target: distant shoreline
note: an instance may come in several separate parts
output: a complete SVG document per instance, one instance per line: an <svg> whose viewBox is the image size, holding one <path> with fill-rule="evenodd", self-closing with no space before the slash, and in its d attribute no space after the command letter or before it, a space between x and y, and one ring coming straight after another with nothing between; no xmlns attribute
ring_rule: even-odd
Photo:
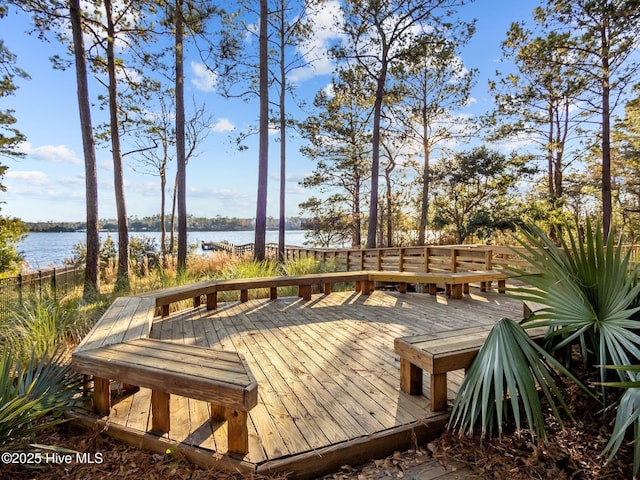
<svg viewBox="0 0 640 480"><path fill-rule="evenodd" d="M78 230L73 232L32 232L24 236L23 240L18 244L18 249L32 269L46 268L50 266L64 265L65 261L73 257L76 246L86 244L86 233ZM188 231L188 243L199 249L202 242L219 242L224 241L237 245L255 242L254 233L251 229L242 231ZM306 234L305 230L289 230L285 233L287 244L292 245L304 245ZM129 230L130 238L148 238L156 244L160 244L160 232L154 231L139 231ZM266 243L274 243L278 241L278 230L268 230L266 234ZM101 241L109 237L116 245L118 241L117 232L105 232L99 234Z"/></svg>
<svg viewBox="0 0 640 480"><path fill-rule="evenodd" d="M45 229L28 230L27 233L81 233L86 231L86 229L62 229L55 228L44 230ZM255 230L253 228L237 229L226 228L224 229L188 229L188 232L232 232L251 232ZM161 233L161 230L150 229L142 230L138 230L128 229L129 233ZM117 229L100 229L99 232L110 233L117 233ZM286 231L306 231L307 229L299 227L301 228L287 228ZM266 231L278 231L278 228L267 228ZM169 234L168 230L166 234Z"/></svg>
<svg viewBox="0 0 640 480"><path fill-rule="evenodd" d="M233 231L240 232L253 231L255 227L255 220L251 218L223 217L208 218L188 216L188 232L228 232ZM86 222L67 222L46 221L42 222L22 222L29 233L54 233L61 232L70 233L86 231ZM157 233L162 231L162 222L159 216L138 218L130 218L128 222L128 228L130 232L141 233ZM299 231L307 229L308 220L301 217L290 217L285 220L285 231ZM99 221L100 232L118 232L118 222L114 219L104 219ZM279 220L270 216L267 220L266 230L271 231L279 231ZM170 226L165 219L166 231L170 231Z"/></svg>

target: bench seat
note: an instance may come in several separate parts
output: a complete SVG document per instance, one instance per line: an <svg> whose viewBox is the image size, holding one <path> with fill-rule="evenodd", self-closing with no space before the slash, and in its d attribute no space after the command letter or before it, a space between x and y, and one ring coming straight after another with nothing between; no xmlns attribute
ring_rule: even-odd
<svg viewBox="0 0 640 480"><path fill-rule="evenodd" d="M368 287L368 272L332 272L294 276L282 276L251 278L211 280L183 286L173 287L155 291L145 295L153 296L155 300L155 305L161 309L161 314L164 318L169 315L170 304L184 300L193 299L194 308L200 307L202 296L206 296L206 305L208 310L217 309L217 292L240 291L240 302L248 302L248 291L252 289L270 288L270 299L277 299L277 288L294 286L298 287L298 295L305 300L311 300L311 287L315 285L321 285L325 294L331 293L333 283L355 282L357 292ZM363 294L368 292L363 290Z"/></svg>
<svg viewBox="0 0 640 480"><path fill-rule="evenodd" d="M404 272L384 271L370 272L370 281L391 282L395 282L399 283L401 293L406 293L406 287L407 283L423 283L429 285L429 293L435 294L437 284L445 284L446 294L456 299L462 298L463 293L469 294L469 283L480 283L482 292L490 287L492 281L497 281L500 293L505 293L507 275L501 271L495 270L476 271L452 272Z"/></svg>
<svg viewBox="0 0 640 480"><path fill-rule="evenodd" d="M413 395L422 394L423 370L430 374L431 402L431 410L435 412L447 409L447 373L451 371L468 368L484 343L490 332L492 326L478 326L436 333L410 336L394 339L394 350L400 357L400 385L403 392ZM542 339L547 331L546 326L527 330L532 339Z"/></svg>
<svg viewBox="0 0 640 480"><path fill-rule="evenodd" d="M155 300L151 298L140 297L118 297L110 306L90 331L76 347L75 352L93 349L119 343L123 341L149 337L150 332L155 312Z"/></svg>
<svg viewBox="0 0 640 480"><path fill-rule="evenodd" d="M211 417L228 420L229 452L245 454L248 450L247 412L257 404L258 386L242 356L238 353L180 344L146 338L141 338L90 350L74 351L71 363L76 370L94 376L94 406L99 414L109 414L110 396L109 382L113 380L152 389L152 430L161 434L170 431L169 394L175 394L211 403Z"/></svg>

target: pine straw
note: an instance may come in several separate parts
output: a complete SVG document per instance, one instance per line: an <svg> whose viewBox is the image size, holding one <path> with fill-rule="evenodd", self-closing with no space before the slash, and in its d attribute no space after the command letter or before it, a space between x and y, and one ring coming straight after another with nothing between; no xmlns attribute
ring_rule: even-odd
<svg viewBox="0 0 640 480"><path fill-rule="evenodd" d="M470 466L474 471L471 475L459 477L504 480L528 480L533 479L556 480L627 480L632 478L632 452L629 445L623 446L615 459L608 463L601 454L609 438L613 421L613 414L602 417L598 406L575 386L570 386L566 398L570 399L570 407L574 413L575 421L565 423L564 428L548 416L548 439L543 445L533 441L529 431L507 434L501 439L481 439L477 437L459 437L446 432L429 445L391 455L361 466L345 466L335 473L322 478L329 480L373 480L404 477L411 469L435 458L446 467L456 470L463 464ZM42 433L36 441L42 444L53 445L91 454L99 452L105 457L103 464L54 464L38 470L13 465L0 467L0 479L32 480L96 479L151 480L175 479L258 480L284 480L286 476L274 477L235 474L224 470L206 469L195 466L178 453L163 455L155 454L125 445L103 434L79 430L70 423Z"/></svg>
<svg viewBox="0 0 640 480"><path fill-rule="evenodd" d="M75 427L71 424L66 424L60 427L48 430L39 435L37 442L44 445L68 448L77 452L90 454L94 459L97 452L103 456L103 463L80 463L60 464L50 463L42 468L30 468L18 465L3 465L0 469L0 479L25 480L37 479L42 480L84 480L88 479L155 480L175 479L182 480L214 479L219 480L266 480L267 477L256 475L244 475L214 468L202 468L194 465L178 451L170 454L160 455L125 445L100 432L92 432ZM284 476L270 478L274 480L285 480ZM45 450L38 450L44 455Z"/></svg>
<svg viewBox="0 0 640 480"><path fill-rule="evenodd" d="M574 422L567 421L562 428L550 413L547 417L548 439L544 442L534 441L529 431L514 432L499 438L481 440L478 436L462 437L446 432L428 446L433 456L445 464L450 461L462 462L469 465L484 478L500 480L526 480L535 479L562 480L567 479L582 480L631 479L633 460L630 445L624 446L610 463L601 453L610 438L615 412L611 412L603 417L600 406L582 392L578 387L570 385L566 397L574 417Z"/></svg>

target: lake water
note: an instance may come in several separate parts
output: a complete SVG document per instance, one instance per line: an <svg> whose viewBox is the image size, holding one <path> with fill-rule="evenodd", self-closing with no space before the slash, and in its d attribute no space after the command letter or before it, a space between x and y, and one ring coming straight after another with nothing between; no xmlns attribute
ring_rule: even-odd
<svg viewBox="0 0 640 480"><path fill-rule="evenodd" d="M18 250L22 252L30 270L43 269L54 266L62 266L65 259L71 258L74 245L86 243L86 232L41 233L37 232L28 234L24 241L18 245ZM198 244L198 252L201 241L225 241L238 245L254 242L254 231L217 231L215 232L189 232L188 237L189 244ZM286 231L285 236L286 245L303 246L305 231ZM156 239L156 244L160 244L160 232L130 232L130 236L143 236ZM278 231L266 231L266 241L277 243L278 239ZM109 236L117 243L117 232L100 232L101 242Z"/></svg>

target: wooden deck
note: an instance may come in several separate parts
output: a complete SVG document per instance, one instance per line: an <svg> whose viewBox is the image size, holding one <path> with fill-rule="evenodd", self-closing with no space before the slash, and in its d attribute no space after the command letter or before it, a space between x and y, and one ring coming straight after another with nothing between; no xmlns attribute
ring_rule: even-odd
<svg viewBox="0 0 640 480"><path fill-rule="evenodd" d="M211 420L207 402L176 396L171 397L172 431L162 439L146 433L150 420L150 391L145 389L115 401L109 418L97 419L99 424L108 425L107 432L137 445L159 450L176 441L193 454L192 460L211 458L232 469L259 473L292 472L295 478L311 478L336 470L345 464L357 464L410 446L411 442L424 441L438 434L447 419L447 414L430 412L428 397L403 394L399 386L399 359L393 350L394 338L417 334L459 329L475 325L491 325L504 316L516 319L522 318L522 303L503 295L474 291L460 300L451 300L441 295L376 291L369 295L347 292L335 292L328 295L316 294L309 303L295 297L220 303L216 311L208 311L203 307L182 311L165 318L156 318L151 329L152 338L239 352L245 357L259 385L259 404L249 412L249 453L241 459L228 456L226 424ZM450 388L456 390L463 373L455 372L450 377ZM428 394L429 382L424 382Z"/></svg>

